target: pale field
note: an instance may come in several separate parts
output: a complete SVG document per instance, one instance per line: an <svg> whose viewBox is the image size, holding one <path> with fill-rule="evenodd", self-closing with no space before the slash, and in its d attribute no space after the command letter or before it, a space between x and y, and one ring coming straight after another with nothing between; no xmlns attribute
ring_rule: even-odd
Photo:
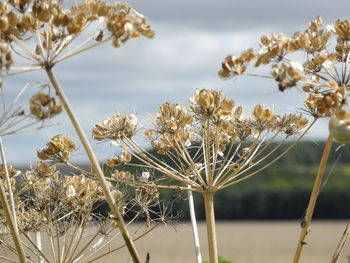
<svg viewBox="0 0 350 263"><path fill-rule="evenodd" d="M217 224L218 246L219 254L225 258L232 260L236 263L291 263L299 234L300 227L299 223L295 221L257 222L234 222L221 222ZM195 262L193 249L191 228L189 223L182 223L176 227L176 231L170 227L166 228L164 227L160 228L135 244L143 255L150 251L151 259L150 263L170 263ZM311 230L307 238L307 244L304 248L300 263L329 263L346 225L345 221L317 221L312 223ZM207 253L207 249L205 237L206 233L204 224L199 224L200 236L204 259L208 258ZM339 263L348 263L346 256L350 254L350 243L345 248ZM119 262L126 262L125 254L119 256L117 260L107 259L100 263Z"/></svg>
<svg viewBox="0 0 350 263"><path fill-rule="evenodd" d="M225 258L232 260L236 263L291 263L299 234L300 226L298 222L294 221L268 221L264 222L238 221L231 222L220 222L217 224L218 246L219 254ZM136 242L136 246L144 260L148 251L151 257L150 263L190 263L195 262L195 258L192 240L192 230L189 222L184 222L176 225L175 228L171 226L161 226L146 236ZM345 221L314 221L311 227L311 231L307 238L307 244L304 248L300 263L329 263L333 253L344 230L346 223ZM117 263L132 262L128 256L126 248L104 258L93 262L104 263ZM204 223L200 223L199 227L203 258L207 259L206 231ZM350 244L347 244L341 258L338 263L348 263L345 256L350 255ZM120 239L113 243L109 248L112 249L123 243ZM135 225L128 228L133 236L139 226ZM48 248L47 240L43 239L45 251ZM0 255L4 252L0 250ZM0 262L4 262L0 258Z"/></svg>

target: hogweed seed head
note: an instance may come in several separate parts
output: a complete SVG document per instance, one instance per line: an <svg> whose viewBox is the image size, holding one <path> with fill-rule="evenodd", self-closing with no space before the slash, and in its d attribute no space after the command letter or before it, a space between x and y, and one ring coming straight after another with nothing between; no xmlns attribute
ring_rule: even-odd
<svg viewBox="0 0 350 263"><path fill-rule="evenodd" d="M105 140L117 140L126 138L130 138L135 135L137 124L137 117L133 114L126 115L114 115L110 118L106 119L100 124L96 124L92 132L93 139L100 141Z"/></svg>
<svg viewBox="0 0 350 263"><path fill-rule="evenodd" d="M62 106L60 102L56 101L56 99L43 92L39 92L33 96L32 97L29 102L30 110L31 114L41 120L47 118L52 117L62 112Z"/></svg>
<svg viewBox="0 0 350 263"><path fill-rule="evenodd" d="M256 52L250 51L257 57L252 60L255 67L267 66L271 68L271 77L278 83L278 87L280 91L295 87L301 87L306 94L305 106L304 110L312 116L316 118L331 118L335 117L341 121L347 121L350 114L349 103L350 77L350 73L348 69L350 53L350 21L338 19L333 26L333 24L325 26L321 17L317 17L307 25L308 26L304 32L295 32L293 36L288 37L283 34L272 34L272 36L261 36L260 50ZM227 78L235 75L239 75L236 70L233 56L228 56L224 61L219 72L220 77ZM305 53L305 56L298 56L304 58L297 61L290 58L290 53L300 52ZM253 113L256 118L260 114L260 109L256 109L256 112ZM303 121L297 124L302 125ZM333 132L334 128L329 131ZM251 75L248 71L247 75Z"/></svg>
<svg viewBox="0 0 350 263"><path fill-rule="evenodd" d="M161 106L155 115L153 125L144 134L158 154L167 157L161 158L145 150L135 142L133 138L127 138L120 136L110 136L108 140L114 140L119 147L133 156L133 160L138 160L137 166L145 167L146 171L140 172L138 176L127 179L128 175L121 171L116 172L114 176L116 182L121 182L133 184L137 187L140 197L139 201L152 200L152 196L159 194L152 191L158 187L175 189L190 185L192 190L200 192L211 191L217 191L243 179L254 173L254 169L269 156L268 147L277 135L284 136L285 140L294 135L298 135L302 129L307 126L308 121L302 114L290 114L278 115L274 110L258 104L252 111L252 117L244 117L242 106L236 107L234 101L226 97L219 91L202 89L204 90L197 90L195 96L189 99L188 111L186 107L176 104L166 103ZM118 157L107 160L107 166L113 166L122 163L122 159ZM161 175L150 176L150 170L157 170Z"/></svg>
<svg viewBox="0 0 350 263"><path fill-rule="evenodd" d="M76 145L74 141L72 141L68 135L65 136L61 135L57 135L50 139L50 140L47 144L46 142L46 147L40 150L37 150L37 155L39 159L44 160L50 160L56 162L62 162L64 163L68 161L71 157L72 152L76 150Z"/></svg>
<svg viewBox="0 0 350 263"><path fill-rule="evenodd" d="M0 13L0 43L4 43L10 46L10 52L16 52L20 55L15 59L28 58L31 62L31 67L33 71L39 68L50 67L68 58L90 49L98 45L110 40L115 47L119 47L123 43L132 38L138 38L142 36L149 38L155 37L155 32L148 23L147 18L139 13L126 3L118 2L112 4L102 0L83 0L73 3L64 3L64 1L48 0L40 0L36 1L26 0L4 0ZM97 23L102 25L104 29L97 31L95 30L87 40L82 40L83 36L78 38L84 31L88 32L90 25ZM10 70L12 61L8 54L8 65L1 64L1 69ZM35 39L36 43L33 49L25 44L30 39ZM76 50L72 51L73 42L80 42L75 46L81 46ZM20 68L16 67L16 72L25 72L28 68Z"/></svg>

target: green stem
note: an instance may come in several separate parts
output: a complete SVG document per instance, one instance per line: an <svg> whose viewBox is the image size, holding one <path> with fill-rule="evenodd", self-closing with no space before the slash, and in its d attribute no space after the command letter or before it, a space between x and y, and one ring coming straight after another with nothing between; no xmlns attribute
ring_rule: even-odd
<svg viewBox="0 0 350 263"><path fill-rule="evenodd" d="M214 194L215 193L207 191L209 192L204 192L203 195L205 207L206 220L207 230L208 245L209 253L209 262L212 263L218 263L217 239L216 236L215 220L214 205Z"/></svg>
<svg viewBox="0 0 350 263"><path fill-rule="evenodd" d="M306 237L309 231L309 226L311 221L319 192L324 175L328 159L331 149L333 142L333 136L329 135L325 146L323 152L317 173L312 192L310 198L306 213L301 225L302 227L296 251L294 256L293 263L298 263L299 261L303 246L304 246Z"/></svg>
<svg viewBox="0 0 350 263"><path fill-rule="evenodd" d="M96 174L96 176L99 181L103 191L104 195L109 206L114 216L118 222L118 227L122 235L126 245L132 258L134 263L140 263L141 261L133 241L126 227L126 225L122 216L109 188L107 181L89 142L74 113L72 108L69 103L69 102L51 69L51 67L47 67L46 72L56 92L76 131L84 148L89 159L92 167Z"/></svg>

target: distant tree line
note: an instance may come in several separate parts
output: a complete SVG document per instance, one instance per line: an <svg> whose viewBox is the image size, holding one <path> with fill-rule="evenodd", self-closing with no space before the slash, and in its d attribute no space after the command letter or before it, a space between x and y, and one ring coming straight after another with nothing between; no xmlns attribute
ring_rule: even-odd
<svg viewBox="0 0 350 263"><path fill-rule="evenodd" d="M217 219L226 220L261 220L302 219L304 215L309 199L313 183L324 145L324 142L301 142L297 147L276 163L262 173L248 180L217 193L215 200ZM334 144L328 164L328 168L326 174L315 210L314 219L341 219L350 218L350 149L349 145L344 145ZM202 206L202 201L199 195L195 195L197 218L204 219L204 210ZM179 202L174 208L184 212L184 219L188 219L187 206L187 202ZM284 150L289 145L285 145L271 156L272 159Z"/></svg>
<svg viewBox="0 0 350 263"><path fill-rule="evenodd" d="M241 183L217 193L215 197L216 217L220 220L259 220L302 219L307 206L318 165L321 158L324 142L314 142L306 141L300 143L284 157L260 174ZM327 170L320 195L315 210L314 219L341 219L350 218L350 146L334 144L329 160ZM188 220L188 208L186 200L186 193L179 193L162 189L161 194L164 200L169 200L173 215L181 212L183 220ZM201 197L194 192L196 210L198 219L204 219L204 209ZM117 169L126 170L140 174L139 168L127 166L118 166ZM274 158L290 145L286 143L269 157ZM98 209L107 210L107 205L99 205ZM156 172L156 176L162 176ZM104 215L107 211L101 211Z"/></svg>

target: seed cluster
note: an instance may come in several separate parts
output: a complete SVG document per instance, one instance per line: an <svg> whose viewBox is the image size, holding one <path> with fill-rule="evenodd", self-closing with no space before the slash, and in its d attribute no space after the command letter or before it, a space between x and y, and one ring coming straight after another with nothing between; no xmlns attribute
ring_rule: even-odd
<svg viewBox="0 0 350 263"><path fill-rule="evenodd" d="M54 162L62 162L64 163L68 161L71 157L73 151L76 150L76 146L75 142L71 140L71 139L67 134L66 136L60 135L55 135L47 144L46 142L46 147L40 150L37 150L37 155L39 159L44 160L50 160Z"/></svg>
<svg viewBox="0 0 350 263"><path fill-rule="evenodd" d="M279 90L283 91L289 88L296 87L301 87L306 94L305 107L305 111L316 118L320 118L324 117L329 118L334 117L338 120L330 125L330 132L333 133L335 122L341 126L345 136L350 138L350 128L347 123L350 123L350 113L348 100L350 87L350 73L348 69L350 54L350 21L338 19L334 24L324 26L321 16L316 19L310 22L307 29L303 32L296 32L292 37L287 37L283 34L274 34L270 37L266 36L261 37L260 49L255 54L250 48L248 58L239 60L245 62L244 71L237 69L237 65L233 56L228 56L222 64L222 67L218 74L223 78L227 78L241 74L246 71L246 65L251 61L255 67L267 65L271 67L271 76L278 84ZM295 61L288 56L296 51L305 53L302 61ZM346 130L349 130L346 135Z"/></svg>
<svg viewBox="0 0 350 263"><path fill-rule="evenodd" d="M11 182L12 190L16 205L16 213L17 223L21 234L29 237L23 239L28 255L37 248L33 247L35 243L28 233L39 232L46 235L49 242L57 244L52 248L53 252L39 252L50 262L55 260L55 254L61 252L63 259L76 258L78 263L87 258L93 259L100 256L95 254L96 249L103 245L109 245L109 251L106 252L105 256L117 250L110 246L110 241L121 235L116 227L119 223L111 214L106 204L105 197L98 181L87 172L79 168L80 174L66 175L62 174L50 160L55 160L64 155L64 150L57 151L67 147L66 152L73 147L68 136L57 135L47 143L47 148L55 152L50 155L49 161L38 161L34 167L22 174L11 166L7 166ZM116 201L121 214L128 217L131 222L141 218L146 218L146 226L154 226L151 222L158 221L163 222L172 219L165 216L166 212L160 205L158 188L149 186L139 186L133 191L129 188L125 188L117 183L109 184L111 193ZM2 230L0 237L0 246L6 249L12 245L8 225L4 219L4 211L0 206L0 226ZM116 178L127 181L133 181L134 175L129 172L116 171L111 174L111 178ZM0 165L0 179L4 180L4 166ZM67 250L66 241L71 245L72 249ZM90 245L82 250L87 241ZM21 185L15 187L16 182ZM102 205L103 209L98 209ZM61 242L63 237L65 242ZM37 262L33 260L29 262Z"/></svg>
<svg viewBox="0 0 350 263"><path fill-rule="evenodd" d="M96 124L92 132L93 138L100 141L105 140L115 140L132 137L135 133L137 125L137 117L133 114L129 114L127 115L115 115L105 120L100 124Z"/></svg>
<svg viewBox="0 0 350 263"><path fill-rule="evenodd" d="M104 136L100 136L101 128L97 124L93 130L94 138L98 140L110 140L123 149L122 155L131 155L136 158L127 158L130 163L133 159L143 162L142 166L157 170L166 177L149 179L145 172L136 178L123 173L117 173L116 181L124 181L137 185L141 181L150 187L155 186L176 187L170 182L179 182L191 185L193 190L202 191L206 189L220 189L229 185L245 172L262 161L252 161L268 149L262 145L266 142L267 146L278 135L288 138L293 135L298 135L300 131L308 125L308 120L300 114L292 114L278 115L271 109L261 105L255 106L252 111L252 117L244 117L243 108L235 105L234 100L227 98L218 90L197 90L195 96L190 98L188 108L178 104L166 103L160 106L158 111L155 115L152 127L143 133L160 156L165 156L164 161L144 150L134 141L132 136L125 136L125 134L134 135L135 128L132 133L127 133L124 124L130 122L130 115L115 115L103 122L109 124L104 126L103 132ZM119 157L107 160L107 164L120 164L123 158ZM132 120L136 127L136 120L133 115Z"/></svg>
<svg viewBox="0 0 350 263"><path fill-rule="evenodd" d="M29 102L30 110L31 114L35 116L40 120L55 116L55 115L59 114L62 110L62 106L60 102L57 102L55 98L48 95L43 92L39 92L33 96L32 97Z"/></svg>
<svg viewBox="0 0 350 263"><path fill-rule="evenodd" d="M58 57L64 50L69 48L78 35L82 34L89 26L95 22L103 25L104 29L95 30L90 39L95 39L95 41L112 40L113 46L118 47L129 39L144 36L148 38L153 38L156 34L151 28L144 16L136 11L126 3L118 2L111 4L106 1L98 0L86 0L77 2L70 5L61 0L5 0L0 3L0 68L8 70L13 62L9 46L16 52L33 62L37 66L49 66L59 61ZM24 44L28 39L35 39L37 43L34 50Z"/></svg>

